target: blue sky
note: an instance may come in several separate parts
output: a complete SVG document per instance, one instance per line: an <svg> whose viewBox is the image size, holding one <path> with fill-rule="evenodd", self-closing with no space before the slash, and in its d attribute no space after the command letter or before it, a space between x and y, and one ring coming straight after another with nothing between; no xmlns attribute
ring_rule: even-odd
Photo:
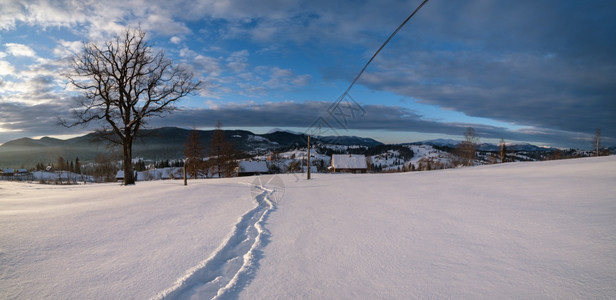
<svg viewBox="0 0 616 300"><path fill-rule="evenodd" d="M108 40L127 26L140 26L148 35L150 44L178 63L187 66L205 83L199 94L182 99L181 110L165 118L151 121L150 127L167 126L211 128L219 119L225 128L242 128L261 133L276 127L308 132L319 118L331 116L328 111L379 46L422 1L367 0L361 1L256 1L239 0L227 1L197 0L183 1L149 0L127 1L44 1L2 0L0 4L0 144L16 138L48 136L65 137L82 134L93 128L65 128L56 125L57 117L67 116L69 107L76 96L63 77L69 57L80 50L83 42ZM461 138L466 127L473 126L482 141L520 141L549 146L589 148L596 129L600 128L604 145L616 145L616 12L616 1L515 1L493 0L443 1L433 0L428 2L383 50L366 70L343 103L358 112L341 122L327 122L336 134L354 134L390 143L409 142L434 138Z"/></svg>

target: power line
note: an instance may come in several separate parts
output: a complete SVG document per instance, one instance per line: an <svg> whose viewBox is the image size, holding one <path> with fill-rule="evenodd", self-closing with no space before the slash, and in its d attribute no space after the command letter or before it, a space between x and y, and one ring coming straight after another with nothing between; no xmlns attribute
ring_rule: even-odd
<svg viewBox="0 0 616 300"><path fill-rule="evenodd" d="M364 72L368 66L373 60L388 43L401 29L405 24L430 0L424 0L394 31L385 41L373 55L370 59L364 66L340 98L344 98L348 93Z"/></svg>

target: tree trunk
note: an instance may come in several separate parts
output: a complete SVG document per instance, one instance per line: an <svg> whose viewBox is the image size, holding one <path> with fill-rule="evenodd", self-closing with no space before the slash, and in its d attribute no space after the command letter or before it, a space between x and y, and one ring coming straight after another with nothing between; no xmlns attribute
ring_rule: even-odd
<svg viewBox="0 0 616 300"><path fill-rule="evenodd" d="M132 139L124 139L123 142L123 166L124 176L123 185L135 185L135 178L132 163Z"/></svg>

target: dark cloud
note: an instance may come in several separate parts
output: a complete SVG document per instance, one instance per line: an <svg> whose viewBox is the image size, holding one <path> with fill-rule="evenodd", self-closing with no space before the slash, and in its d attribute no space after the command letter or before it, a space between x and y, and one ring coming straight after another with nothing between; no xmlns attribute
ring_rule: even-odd
<svg viewBox="0 0 616 300"><path fill-rule="evenodd" d="M10 140L25 137L31 137L35 136L72 134L79 133L79 130L75 128L65 128L56 124L58 117L68 117L68 109L62 105L48 103L35 105L28 105L9 101L0 103L0 122L4 131L0 133L0 144Z"/></svg>
<svg viewBox="0 0 616 300"><path fill-rule="evenodd" d="M598 77L597 81L585 81L584 75L566 68L566 61L548 62L533 58L514 58L506 62L485 62L479 57L471 57L464 61L445 63L430 54L425 59L413 69L391 68L366 74L361 83L375 89L389 91L412 97L423 103L437 105L444 108L462 112L470 116L487 118L521 125L580 132L593 132L595 128L607 128L610 136L616 136L616 132L608 130L616 127L616 102L611 99L616 99L616 85L610 84L601 78L616 75L598 71L590 77ZM519 68L507 68L506 64L514 64ZM551 72L546 69L557 69Z"/></svg>
<svg viewBox="0 0 616 300"><path fill-rule="evenodd" d="M428 4L371 66L359 82L373 89L392 92L411 97L422 103L436 105L472 116L492 119L524 126L531 126L557 132L572 132L591 135L598 127L606 137L616 138L616 56L616 22L612 16L616 11L616 1L598 1L591 4L577 1L480 1L448 2L436 1Z"/></svg>
<svg viewBox="0 0 616 300"><path fill-rule="evenodd" d="M307 127L319 113L326 111L330 103L322 102L307 102L303 103L285 102L279 103L253 104L240 104L228 105L215 109L185 109L177 111L163 119L153 120L157 125L190 127L194 126L201 127L213 127L219 119L226 127Z"/></svg>
<svg viewBox="0 0 616 300"><path fill-rule="evenodd" d="M288 102L278 103L234 105L213 109L194 109L178 111L162 119L152 120L151 126L212 127L219 119L226 128L241 127L294 127L305 128L306 132L310 131L310 126L315 124L318 118L325 118L327 126L331 126L333 130L328 133L344 134L347 129L416 132L461 136L467 126L472 126L481 138L490 139L501 139L545 143L557 146L566 146L589 147L591 135L585 135L572 132L544 129L535 129L513 130L501 127L478 124L450 123L424 119L421 115L406 108L394 106L374 105L366 105L361 107L363 114L358 114L354 117L347 115L347 120L341 120L340 117L329 118L328 110L332 104L327 102L306 102L302 103Z"/></svg>
<svg viewBox="0 0 616 300"><path fill-rule="evenodd" d="M455 2L433 1L426 5L409 26L401 34L403 40L411 39L434 48L438 48L444 45L453 45L485 51L534 52L541 52L545 53L553 51L573 57L586 56L589 52L603 59L611 56L610 51L616 44L614 37L614 23L613 15L616 10L616 4L612 1L595 1L591 4L586 2L557 0L539 1L524 0L520 1L480 1L459 1Z"/></svg>
<svg viewBox="0 0 616 300"><path fill-rule="evenodd" d="M323 130L327 135L336 134L344 135L347 130L372 130L414 132L461 136L467 126L472 126L482 139L500 139L546 143L557 146L574 146L587 148L590 144L590 135L583 135L573 132L539 129L528 129L516 131L505 128L480 124L450 123L425 119L415 112L403 107L378 105L366 105L361 107L362 113L354 116L347 115L346 121L337 116L332 117L327 113L333 103L312 101L301 103L290 102L255 104L229 105L214 109L181 109L163 118L149 119L148 127L174 126L187 128L196 127L213 127L219 119L226 128L243 127L289 127L304 128L307 133L319 118L329 119L326 124L332 127L332 131ZM57 117L70 117L65 106L49 104L30 106L13 103L0 103L0 122L4 122L3 128L10 130L21 130L17 132L8 132L0 133L0 143L26 136L77 134L87 129L79 128L67 128L57 125Z"/></svg>

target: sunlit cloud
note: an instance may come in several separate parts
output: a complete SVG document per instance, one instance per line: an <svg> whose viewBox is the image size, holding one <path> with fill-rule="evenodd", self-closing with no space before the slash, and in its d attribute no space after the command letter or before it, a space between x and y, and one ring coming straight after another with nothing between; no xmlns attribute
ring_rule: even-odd
<svg viewBox="0 0 616 300"><path fill-rule="evenodd" d="M61 59L70 57L75 54L80 52L83 45L84 44L80 41L73 41L59 40L56 47L53 50L53 52L54 56Z"/></svg>
<svg viewBox="0 0 616 300"><path fill-rule="evenodd" d="M28 46L22 44L12 43L6 43L5 45L7 53L11 55L16 56L34 57L37 55L36 54L34 50Z"/></svg>
<svg viewBox="0 0 616 300"><path fill-rule="evenodd" d="M10 63L6 61L0 60L0 75L11 75L15 73L15 69Z"/></svg>
<svg viewBox="0 0 616 300"><path fill-rule="evenodd" d="M177 36L173 36L170 38L170 42L174 44L179 44L181 42L181 38Z"/></svg>

